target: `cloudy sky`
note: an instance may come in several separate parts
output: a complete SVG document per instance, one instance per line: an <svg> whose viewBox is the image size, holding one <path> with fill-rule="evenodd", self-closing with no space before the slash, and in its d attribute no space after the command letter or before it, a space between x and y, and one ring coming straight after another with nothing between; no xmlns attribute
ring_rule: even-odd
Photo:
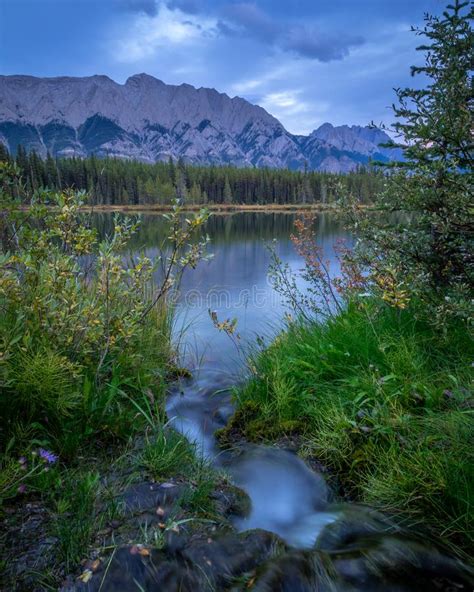
<svg viewBox="0 0 474 592"><path fill-rule="evenodd" d="M424 12L439 14L445 5L443 0L75 0L0 0L0 71L4 74L27 74L44 76L105 74L122 83L132 74L146 72L172 84L190 83L196 86L213 87L232 96L238 95L261 105L278 118L292 133L307 133L326 121L336 124L365 124L391 121L390 106L394 99L393 88L410 83L409 66L421 60L414 50L419 40L410 30L410 25L422 25Z"/></svg>

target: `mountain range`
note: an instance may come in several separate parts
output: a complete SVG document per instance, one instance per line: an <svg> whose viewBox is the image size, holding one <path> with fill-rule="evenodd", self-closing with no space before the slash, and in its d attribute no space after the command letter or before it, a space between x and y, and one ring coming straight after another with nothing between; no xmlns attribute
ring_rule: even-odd
<svg viewBox="0 0 474 592"><path fill-rule="evenodd" d="M397 151L379 146L390 141L390 137L378 128L343 125L336 127L327 122L307 136L290 134L279 121L262 108L239 97L232 97L208 88L196 88L188 84L169 85L147 74L130 76L122 86L106 76L41 78L21 75L0 76L0 141L14 154L19 144L44 156L48 153L58 157L81 157L92 155L134 159L149 162L180 158L189 163L281 168L322 170L330 172L347 172L372 160L386 161L400 156Z"/></svg>

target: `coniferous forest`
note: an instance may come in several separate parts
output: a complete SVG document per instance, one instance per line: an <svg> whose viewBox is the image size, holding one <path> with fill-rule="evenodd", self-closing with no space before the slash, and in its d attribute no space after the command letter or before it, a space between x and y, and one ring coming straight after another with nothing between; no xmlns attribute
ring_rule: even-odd
<svg viewBox="0 0 474 592"><path fill-rule="evenodd" d="M334 203L341 188L362 203L370 203L381 188L384 175L374 166L362 167L346 175L312 171L299 172L286 169L250 168L240 168L232 166L195 166L179 161L158 162L154 164L118 159L101 159L93 156L88 158L64 158L56 159L49 155L44 160L34 152L28 153L20 145L15 156L9 155L4 146L0 145L0 160L14 160L20 169L26 191L30 192L45 187L56 190L71 188L88 191L90 205L166 205L178 197L186 204L287 204Z"/></svg>

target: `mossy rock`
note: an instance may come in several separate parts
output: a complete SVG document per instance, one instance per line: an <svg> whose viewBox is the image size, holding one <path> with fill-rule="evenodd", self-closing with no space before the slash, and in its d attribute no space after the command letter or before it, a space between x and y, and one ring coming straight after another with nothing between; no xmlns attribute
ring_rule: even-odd
<svg viewBox="0 0 474 592"><path fill-rule="evenodd" d="M253 421L249 423L245 431L246 439L253 442L271 440L273 441L285 436L302 433L304 427L302 422L297 420L287 420L275 423L273 420L265 418L265 419Z"/></svg>
<svg viewBox="0 0 474 592"><path fill-rule="evenodd" d="M300 420L288 420L277 422L272 418L262 417L260 407L256 402L250 401L245 401L237 410L230 420L226 427L216 431L215 436L221 447L231 447L243 441L252 442L258 442L271 440L275 440L285 435L300 433L304 431L304 422Z"/></svg>
<svg viewBox="0 0 474 592"><path fill-rule="evenodd" d="M167 369L167 378L170 380L177 380L181 378L190 379L193 377L192 372L187 368L171 364Z"/></svg>

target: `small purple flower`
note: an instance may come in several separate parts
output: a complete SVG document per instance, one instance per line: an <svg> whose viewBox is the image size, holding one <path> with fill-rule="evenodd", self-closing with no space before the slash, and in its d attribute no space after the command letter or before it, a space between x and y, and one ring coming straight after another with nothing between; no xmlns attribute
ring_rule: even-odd
<svg viewBox="0 0 474 592"><path fill-rule="evenodd" d="M51 452L46 450L47 449L40 448L38 452L39 452L40 457L48 463L51 464L55 463L58 459L58 456Z"/></svg>
<svg viewBox="0 0 474 592"><path fill-rule="evenodd" d="M17 489L18 493L23 494L26 492L26 485L24 484L20 484Z"/></svg>
<svg viewBox="0 0 474 592"><path fill-rule="evenodd" d="M22 456L18 459L18 462L22 465L26 464L27 462L27 461L26 457Z"/></svg>

